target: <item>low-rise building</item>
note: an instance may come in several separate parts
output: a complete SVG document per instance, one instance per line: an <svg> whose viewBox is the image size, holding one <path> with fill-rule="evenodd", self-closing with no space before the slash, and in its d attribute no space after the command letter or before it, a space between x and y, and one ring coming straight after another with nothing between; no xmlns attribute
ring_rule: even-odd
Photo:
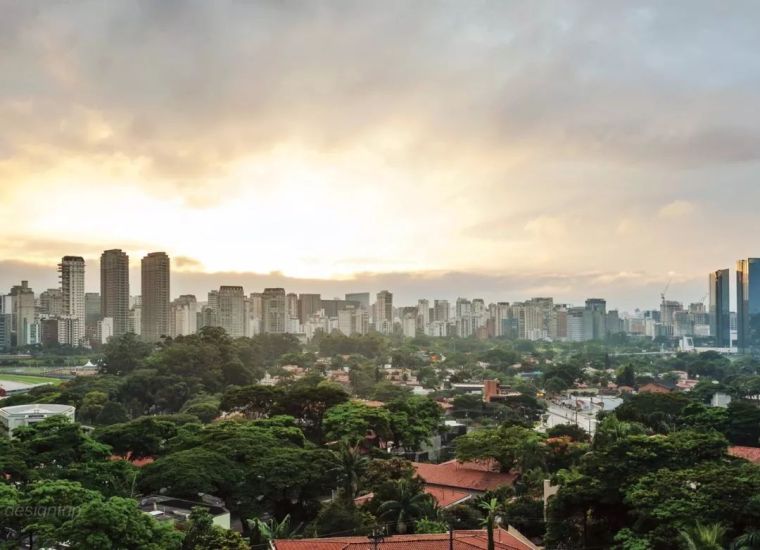
<svg viewBox="0 0 760 550"><path fill-rule="evenodd" d="M34 424L52 416L62 415L67 417L73 422L75 419L75 407L69 405L51 404L27 404L0 408L0 431L9 437L12 437L15 430L21 427Z"/></svg>
<svg viewBox="0 0 760 550"><path fill-rule="evenodd" d="M224 507L224 503L220 499L206 495L202 502L181 499L168 496L155 495L142 498L139 503L140 509L158 521L165 521L173 524L186 522L194 508L199 507L204 508L211 515L213 524L229 530L231 526L231 519L230 512Z"/></svg>

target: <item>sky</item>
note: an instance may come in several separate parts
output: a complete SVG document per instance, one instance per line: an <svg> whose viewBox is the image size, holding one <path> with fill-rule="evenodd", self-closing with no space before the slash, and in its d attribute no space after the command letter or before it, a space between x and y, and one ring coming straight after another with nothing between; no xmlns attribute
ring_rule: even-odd
<svg viewBox="0 0 760 550"><path fill-rule="evenodd" d="M681 0L666 2L421 1L117 1L0 2L0 289L27 278L36 291L56 285L55 265L64 253L86 257L88 290L98 290L98 260L101 250L120 247L131 255L133 291L139 292L139 259L148 251L164 250L173 257L172 295L190 291L201 296L221 284L244 284L248 293L269 286L339 296L342 292L392 290L400 306L421 297L454 299L459 296L512 301L551 294L560 302L578 303L590 296L607 298L611 308L655 307L669 280L669 298L695 303L707 293L707 273L760 253L760 55L760 3Z"/></svg>

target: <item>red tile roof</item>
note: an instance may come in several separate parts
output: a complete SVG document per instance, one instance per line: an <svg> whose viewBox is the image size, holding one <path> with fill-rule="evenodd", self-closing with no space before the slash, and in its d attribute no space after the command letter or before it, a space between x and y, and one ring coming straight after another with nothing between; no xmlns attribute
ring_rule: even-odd
<svg viewBox="0 0 760 550"><path fill-rule="evenodd" d="M745 459L756 464L760 464L760 448L756 447L740 446L732 446L728 448L728 453L732 456Z"/></svg>
<svg viewBox="0 0 760 550"><path fill-rule="evenodd" d="M473 495L466 491L430 485L426 485L424 491L433 497L437 503L442 509L460 503Z"/></svg>
<svg viewBox="0 0 760 550"><path fill-rule="evenodd" d="M115 461L123 460L129 462L136 467L140 468L155 462L155 460L153 457L133 458L131 457L131 453L129 453L125 456L117 455L111 455L108 460Z"/></svg>
<svg viewBox="0 0 760 550"><path fill-rule="evenodd" d="M372 550L376 546L366 537L342 537L334 538L291 540L273 540L275 550ZM387 537L377 545L378 550L450 550L449 534L422 534L420 535L396 535ZM458 550L487 550L487 535L485 530L475 530L473 531L455 531L453 549ZM496 550L533 550L535 546L530 545L511 533L499 528L494 531L495 546Z"/></svg>
<svg viewBox="0 0 760 550"><path fill-rule="evenodd" d="M513 485L516 474L488 471L489 466L481 463L461 463L455 460L439 464L413 463L417 474L429 485L433 485L464 490L472 492L485 492L506 485Z"/></svg>

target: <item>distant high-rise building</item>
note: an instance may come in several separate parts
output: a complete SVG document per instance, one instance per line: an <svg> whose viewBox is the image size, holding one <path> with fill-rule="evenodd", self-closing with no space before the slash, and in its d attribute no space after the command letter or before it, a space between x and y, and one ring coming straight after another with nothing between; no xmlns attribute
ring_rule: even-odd
<svg viewBox="0 0 760 550"><path fill-rule="evenodd" d="M245 294L242 286L221 286L218 295L218 303L219 325L233 338L245 337Z"/></svg>
<svg viewBox="0 0 760 550"><path fill-rule="evenodd" d="M170 282L170 261L168 255L163 252L152 252L143 258L141 266L142 293L141 324L141 337L148 342L158 342L162 336L169 336Z"/></svg>
<svg viewBox="0 0 760 550"><path fill-rule="evenodd" d="M85 324L96 324L101 318L101 297L99 293L85 293Z"/></svg>
<svg viewBox="0 0 760 550"><path fill-rule="evenodd" d="M376 295L376 321L386 321L393 322L393 294L387 290L383 290Z"/></svg>
<svg viewBox="0 0 760 550"><path fill-rule="evenodd" d="M385 289L377 294L375 306L375 310L374 321L376 330L389 335L393 329L393 294Z"/></svg>
<svg viewBox="0 0 760 550"><path fill-rule="evenodd" d="M142 296L135 296L130 298L130 308L128 326L128 331L140 336L142 329Z"/></svg>
<svg viewBox="0 0 760 550"><path fill-rule="evenodd" d="M286 296L286 304L288 316L291 319L299 317L298 296L296 293L288 293Z"/></svg>
<svg viewBox="0 0 760 550"><path fill-rule="evenodd" d="M49 289L40 293L40 314L52 316L64 315L64 304L63 293L61 289Z"/></svg>
<svg viewBox="0 0 760 550"><path fill-rule="evenodd" d="M419 299L417 307L417 328L423 331L429 324L431 320L430 315L430 307L429 300L425 299Z"/></svg>
<svg viewBox="0 0 760 550"><path fill-rule="evenodd" d="M264 332L269 333L281 334L287 332L287 311L286 294L284 288L265 288L262 296L263 316L263 328Z"/></svg>
<svg viewBox="0 0 760 550"><path fill-rule="evenodd" d="M360 293L349 293L345 294L345 300L349 302L358 302L360 307L365 310L369 310L370 302L370 292L362 292Z"/></svg>
<svg viewBox="0 0 760 550"><path fill-rule="evenodd" d="M321 294L303 294L303 293L298 296L298 314L299 320L303 325L313 315L321 309Z"/></svg>
<svg viewBox="0 0 760 550"><path fill-rule="evenodd" d="M602 340L606 338L607 331L606 326L606 300L598 298L590 298L585 301L586 308L591 312L592 322L592 339L597 340Z"/></svg>
<svg viewBox="0 0 760 550"><path fill-rule="evenodd" d="M433 321L444 322L448 322L450 313L450 308L448 300L434 300L434 310Z"/></svg>
<svg viewBox="0 0 760 550"><path fill-rule="evenodd" d="M91 293L85 292L85 338L91 345L98 344L98 322L102 319L101 312L101 302L99 293Z"/></svg>
<svg viewBox="0 0 760 550"><path fill-rule="evenodd" d="M117 249L105 250L101 255L100 268L101 274L100 283L101 293L101 318L113 318L113 336L120 336L128 332L129 304L129 256L121 250Z"/></svg>
<svg viewBox="0 0 760 550"><path fill-rule="evenodd" d="M171 303L170 310L170 333L172 337L182 336L194 334L197 330L198 315L197 301L195 295L182 295Z"/></svg>
<svg viewBox="0 0 760 550"><path fill-rule="evenodd" d="M10 350L12 346L12 314L8 313L4 313L0 311L0 351L4 352Z"/></svg>
<svg viewBox="0 0 760 550"><path fill-rule="evenodd" d="M75 347L83 344L86 314L85 305L85 263L83 257L73 256L64 256L58 267L64 303L64 316L70 318L66 334L70 341L63 342Z"/></svg>
<svg viewBox="0 0 760 550"><path fill-rule="evenodd" d="M725 348L730 347L731 343L730 328L730 297L729 280L730 274L729 269L721 269L709 274L709 314L710 334L714 338L716 346Z"/></svg>
<svg viewBox="0 0 760 550"><path fill-rule="evenodd" d="M256 292L250 294L249 298L250 304L250 314L252 319L263 320L263 293Z"/></svg>
<svg viewBox="0 0 760 550"><path fill-rule="evenodd" d="M576 342L588 341L593 339L593 314L591 310L583 307L574 307L567 310L567 337L569 341Z"/></svg>
<svg viewBox="0 0 760 550"><path fill-rule="evenodd" d="M760 258L749 258L737 261L737 325L738 347L743 353L760 352Z"/></svg>

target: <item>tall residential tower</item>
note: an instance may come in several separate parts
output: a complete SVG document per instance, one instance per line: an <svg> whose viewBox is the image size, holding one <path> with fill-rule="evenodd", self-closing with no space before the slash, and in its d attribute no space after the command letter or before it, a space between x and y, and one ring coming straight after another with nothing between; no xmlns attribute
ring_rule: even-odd
<svg viewBox="0 0 760 550"><path fill-rule="evenodd" d="M117 337L128 332L129 306L129 256L120 249L106 250L101 256L101 275L100 282L101 318L113 318L113 335Z"/></svg>
<svg viewBox="0 0 760 550"><path fill-rule="evenodd" d="M84 337L86 313L85 306L85 263L83 257L73 256L64 256L58 267L63 297L63 312L67 329L64 337L60 338L61 342L74 346L81 345Z"/></svg>
<svg viewBox="0 0 760 550"><path fill-rule="evenodd" d="M169 314L170 304L170 261L168 255L163 252L152 252L143 258L141 266L141 281L142 285L141 294L142 305L141 310L141 337L148 342L158 342L162 336L170 334Z"/></svg>

